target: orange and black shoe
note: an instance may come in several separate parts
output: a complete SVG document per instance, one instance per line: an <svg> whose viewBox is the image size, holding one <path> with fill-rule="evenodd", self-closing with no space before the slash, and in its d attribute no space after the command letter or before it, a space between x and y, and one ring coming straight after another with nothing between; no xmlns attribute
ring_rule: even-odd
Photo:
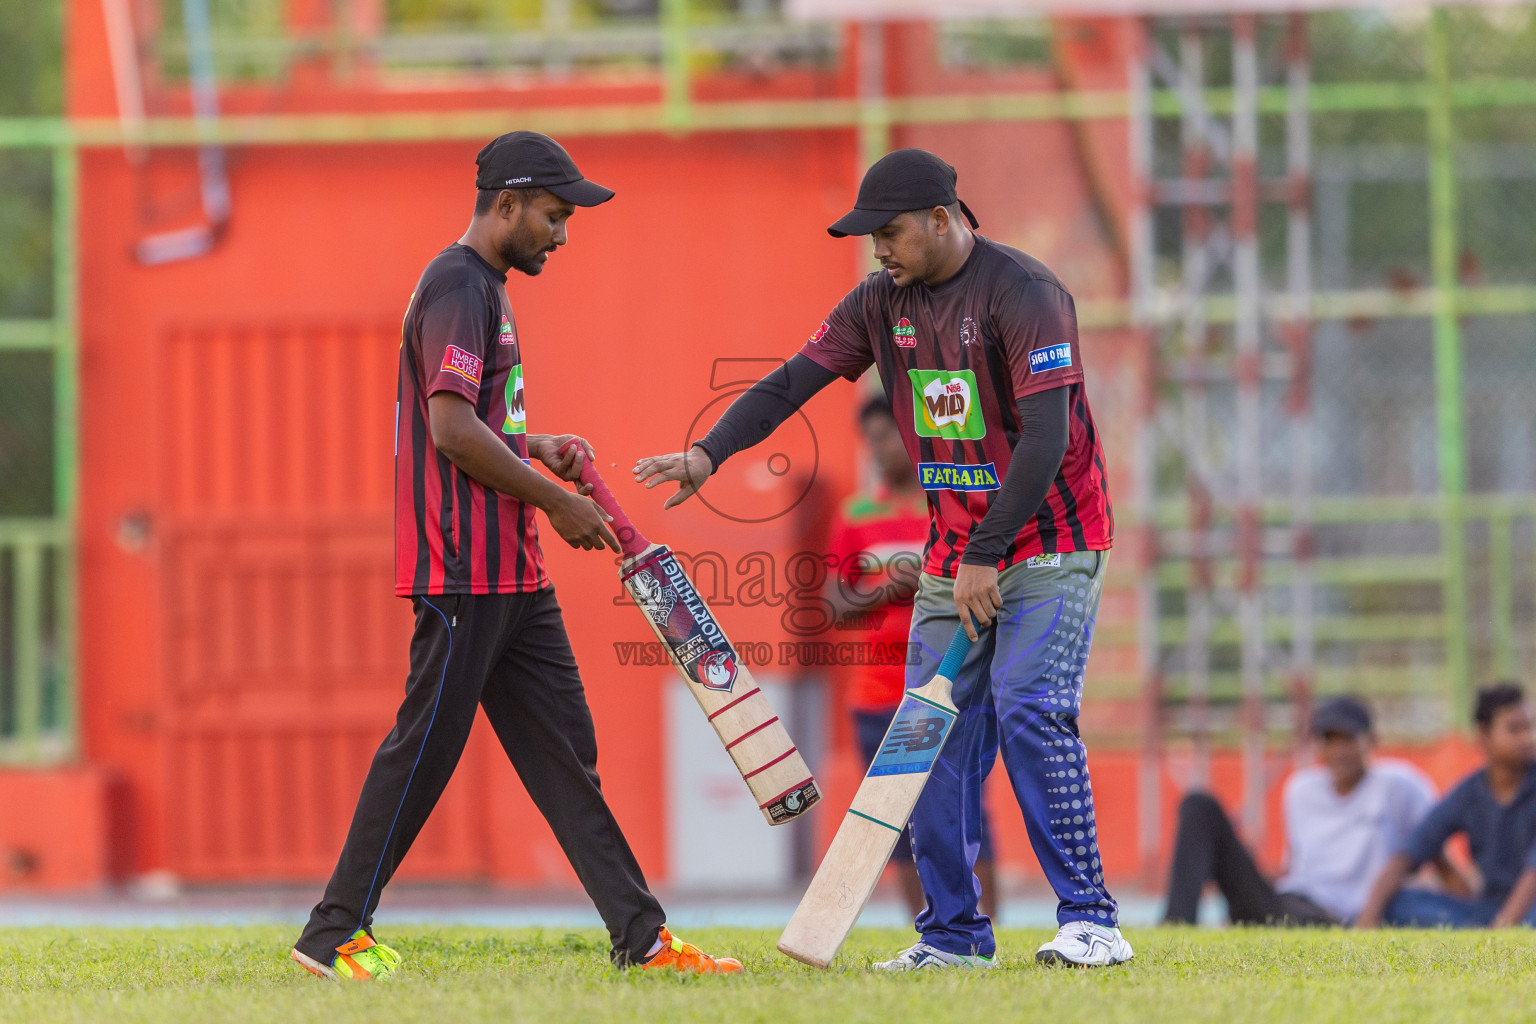
<svg viewBox="0 0 1536 1024"><path fill-rule="evenodd" d="M663 948L639 965L641 970L672 970L682 973L706 974L711 973L729 974L743 972L741 961L731 958L709 956L696 947L673 936L664 925L658 936Z"/></svg>
<svg viewBox="0 0 1536 1024"><path fill-rule="evenodd" d="M401 958L393 949L378 943L364 929L359 929L348 942L338 947L330 964L325 964L302 953L296 948L291 951L291 958L313 974L331 981L370 981L384 978L395 971L401 963Z"/></svg>

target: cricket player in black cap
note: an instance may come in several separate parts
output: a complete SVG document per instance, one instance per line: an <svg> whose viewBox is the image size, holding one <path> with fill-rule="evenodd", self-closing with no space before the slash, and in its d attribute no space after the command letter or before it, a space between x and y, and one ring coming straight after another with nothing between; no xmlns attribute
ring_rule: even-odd
<svg viewBox="0 0 1536 1024"><path fill-rule="evenodd" d="M548 136L522 130L496 138L479 153L474 214L467 232L428 263L408 304L400 347L396 439L396 594L412 600L415 616L406 693L393 728L373 758L335 871L292 952L292 959L326 979L366 981L387 976L399 967L399 954L372 938L372 919L378 900L450 780L481 706L533 801L542 813L609 929L614 964L708 974L741 971L738 960L711 957L674 937L600 788L594 727L558 603L540 552L535 513L542 510L555 532L573 548L621 550L586 486L570 490L530 468L535 458L558 480L575 483L592 447L579 437L527 432L521 342L504 285L510 268L535 277L567 238L567 223L577 208L606 203L615 192L584 178L566 151ZM321 777L303 784L334 785Z"/></svg>
<svg viewBox="0 0 1536 1024"><path fill-rule="evenodd" d="M760 442L814 394L839 377L854 380L875 365L929 506L930 530L909 638L921 657L908 663L908 689L928 683L957 628L996 624L976 641L953 682L959 716L911 816L912 847L928 904L915 922L921 940L876 968L889 971L992 967L996 962L992 922L980 911L974 866L981 840L981 788L1000 751L1043 872L1058 896L1059 934L1035 953L1038 962L1099 966L1124 962L1134 954L1117 927L1117 906L1106 885L1097 842L1096 809L1076 717L1114 529L1104 455L1089 407L1072 296L1043 262L976 233L978 222L956 192L956 170L931 152L904 148L882 158L866 172L853 210L828 228L832 236L869 235L882 268L850 291L788 362L738 399L690 452L640 459L635 476L648 484L679 483L667 506L687 500L730 455Z"/></svg>

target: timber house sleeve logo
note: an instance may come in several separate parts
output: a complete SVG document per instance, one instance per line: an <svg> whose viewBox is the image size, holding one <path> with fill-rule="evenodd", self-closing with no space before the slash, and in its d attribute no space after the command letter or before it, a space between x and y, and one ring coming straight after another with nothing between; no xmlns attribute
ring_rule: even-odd
<svg viewBox="0 0 1536 1024"><path fill-rule="evenodd" d="M477 356L455 345L449 344L446 349L441 370L454 373L477 386L480 384L483 370L483 361Z"/></svg>

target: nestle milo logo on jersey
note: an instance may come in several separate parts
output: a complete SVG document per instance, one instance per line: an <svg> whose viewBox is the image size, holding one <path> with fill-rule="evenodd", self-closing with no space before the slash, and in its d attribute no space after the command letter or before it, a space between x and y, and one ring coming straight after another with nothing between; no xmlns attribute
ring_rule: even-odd
<svg viewBox="0 0 1536 1024"><path fill-rule="evenodd" d="M908 370L913 395L915 431L921 436L955 439L981 439L985 434L985 425L977 398L977 385L974 373L969 370L952 371L942 370Z"/></svg>
<svg viewBox="0 0 1536 1024"><path fill-rule="evenodd" d="M903 317L892 328L893 341L898 347L911 348L916 347L915 328L907 318Z"/></svg>
<svg viewBox="0 0 1536 1024"><path fill-rule="evenodd" d="M524 402L524 387L523 368L521 364L517 364L509 371L505 387L506 418L501 429L504 434L520 434L526 432L526 414Z"/></svg>

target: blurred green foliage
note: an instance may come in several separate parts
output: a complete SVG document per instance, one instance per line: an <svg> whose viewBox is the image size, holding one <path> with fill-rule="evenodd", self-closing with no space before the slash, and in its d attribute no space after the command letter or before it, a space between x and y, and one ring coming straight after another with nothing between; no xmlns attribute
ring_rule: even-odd
<svg viewBox="0 0 1536 1024"><path fill-rule="evenodd" d="M1511 175L1509 164L1536 148L1536 109L1515 107L1487 107L1456 112L1455 133L1464 173L1457 190L1463 275L1468 284L1530 283L1536 275L1536 177ZM1423 284L1429 276L1428 186L1426 180L1359 183L1351 191L1350 269L1352 286ZM1323 83L1377 81L1419 82L1424 79L1427 12L1388 15L1378 11L1357 10L1318 13L1310 21L1314 81ZM1531 78L1536 64L1536 7L1451 8L1447 18L1452 76L1457 80ZM1426 120L1417 110L1394 113L1327 114L1314 118L1314 144L1319 148L1381 144L1423 146Z"/></svg>
<svg viewBox="0 0 1536 1024"><path fill-rule="evenodd" d="M45 317L51 312L51 166L49 154L28 151L0 150L0 266L0 317ZM0 116L50 115L59 113L62 107L61 63L59 58L60 4L52 2L7 4L4 16L4 30L0 32Z"/></svg>
<svg viewBox="0 0 1536 1024"><path fill-rule="evenodd" d="M538 24L543 6L541 0L387 0L386 17L391 25L406 29L429 26L474 28L495 25ZM589 6L577 2L573 7Z"/></svg>
<svg viewBox="0 0 1536 1024"><path fill-rule="evenodd" d="M53 477L52 418L53 406L51 353L26 351L22 352L0 352L0 516L47 516L52 510Z"/></svg>
<svg viewBox="0 0 1536 1024"><path fill-rule="evenodd" d="M4 31L0 33L0 116L58 113L61 108L62 92L61 84L60 39L61 4L58 0L43 2L7 3L4 12Z"/></svg>
<svg viewBox="0 0 1536 1024"><path fill-rule="evenodd" d="M51 154L45 151L0 150L0 289L0 317L44 318L52 313L52 187ZM50 356L45 352L0 352L0 515L47 515L52 507L52 378ZM61 4L54 2L7 3L0 38L0 116L56 115L62 110L62 81L60 52Z"/></svg>

